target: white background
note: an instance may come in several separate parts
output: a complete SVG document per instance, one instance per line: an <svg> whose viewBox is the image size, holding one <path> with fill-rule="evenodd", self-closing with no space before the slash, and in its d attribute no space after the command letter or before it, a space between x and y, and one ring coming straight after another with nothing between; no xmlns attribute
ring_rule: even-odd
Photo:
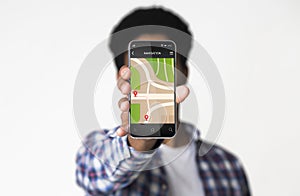
<svg viewBox="0 0 300 196"><path fill-rule="evenodd" d="M1 0L0 5L0 94L0 146L0 182L1 186L0 195L82 195L82 191L75 185L75 154L81 142L77 133L72 111L72 95L74 82L81 63L89 52L100 42L107 37L113 26L123 15L133 8L142 5L162 4L179 13L190 23L195 37L209 53L217 65L223 79L226 91L227 105L226 121L218 143L235 153L242 161L247 172L254 195L299 195L298 182L300 178L299 166L300 162L298 150L300 146L299 140L300 132L299 119L300 115L299 92L300 76L299 60L300 42L300 4L298 0L212 1L197 1L197 4L186 1L104 1L15 1Z"/></svg>

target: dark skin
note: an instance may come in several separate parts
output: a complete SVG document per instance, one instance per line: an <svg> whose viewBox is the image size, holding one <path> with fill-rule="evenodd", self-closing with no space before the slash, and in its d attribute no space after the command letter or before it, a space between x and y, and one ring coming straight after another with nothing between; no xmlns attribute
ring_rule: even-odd
<svg viewBox="0 0 300 196"><path fill-rule="evenodd" d="M117 83L118 87L122 94L127 96L119 100L119 107L122 112L121 115L122 124L117 131L118 136L122 137L128 134L128 116L129 106L128 95L130 91L130 85L128 81L130 77L130 71L128 67L128 58L126 53L124 57L125 59L126 65L122 66L120 70L117 75ZM156 142L156 139L135 139L128 135L128 139L129 143L135 150L140 151L148 151L152 149ZM184 145L188 142L186 136L184 132L177 132L176 136L171 139L165 139L163 143L172 147L176 147ZM184 101L189 94L189 90L186 85L176 87L176 99L177 105ZM144 34L135 39L138 40L166 40L168 39L165 35L157 34ZM183 74L187 75L187 70L183 70ZM177 63L176 68L181 67ZM179 119L176 121L180 123Z"/></svg>

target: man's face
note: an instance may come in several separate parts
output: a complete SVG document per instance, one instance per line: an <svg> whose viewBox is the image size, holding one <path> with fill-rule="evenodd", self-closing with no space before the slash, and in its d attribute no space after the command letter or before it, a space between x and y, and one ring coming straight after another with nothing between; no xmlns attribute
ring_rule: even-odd
<svg viewBox="0 0 300 196"><path fill-rule="evenodd" d="M168 40L171 39L166 36L167 35L160 34L143 34L134 39L135 40L148 40L152 41L159 40ZM179 60L177 60L176 63L176 69L180 72L182 73L178 74L177 75L177 76L184 75L184 78L180 79L180 77L177 78L179 84L181 84L185 83L188 75L188 71L187 66L185 66L181 65ZM125 61L124 61L127 66L129 64L128 59L128 53L126 52L124 57ZM180 58L178 55L176 57L177 59Z"/></svg>

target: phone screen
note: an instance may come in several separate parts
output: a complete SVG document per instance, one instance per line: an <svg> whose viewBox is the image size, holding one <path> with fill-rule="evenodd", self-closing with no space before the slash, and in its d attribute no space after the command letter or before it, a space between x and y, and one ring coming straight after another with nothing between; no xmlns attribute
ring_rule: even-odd
<svg viewBox="0 0 300 196"><path fill-rule="evenodd" d="M129 96L130 104L129 119L130 133L133 137L142 138L170 138L175 135L176 127L176 106L175 83L176 47L174 42L166 40L168 41L132 41L129 45L129 64L131 72L130 84L131 86L131 92Z"/></svg>

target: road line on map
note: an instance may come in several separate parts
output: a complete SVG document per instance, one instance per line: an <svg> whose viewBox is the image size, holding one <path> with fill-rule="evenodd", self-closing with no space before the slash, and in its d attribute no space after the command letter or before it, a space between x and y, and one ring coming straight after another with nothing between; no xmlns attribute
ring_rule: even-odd
<svg viewBox="0 0 300 196"><path fill-rule="evenodd" d="M157 58L157 66L158 64L157 69L155 74L156 74L157 77L159 70L159 64L160 66L159 62L159 58Z"/></svg>
<svg viewBox="0 0 300 196"><path fill-rule="evenodd" d="M148 98L151 99L167 99L171 100L174 99L174 94L151 94L147 93L149 94L144 94L140 93L138 97L132 97L132 100L140 100L138 99L144 100Z"/></svg>
<svg viewBox="0 0 300 196"><path fill-rule="evenodd" d="M148 110L147 113L149 117L150 118L151 118L151 116L148 112L150 111L150 105L148 96L149 94L149 89L150 91L149 87L150 89L150 84L148 81L147 88L147 96L146 94L147 98L147 106ZM149 119L149 120L150 120L151 119Z"/></svg>
<svg viewBox="0 0 300 196"><path fill-rule="evenodd" d="M154 106L151 108L150 109L150 116L152 112L160 108L168 106L174 106L174 102L168 102L166 103L158 104Z"/></svg>
<svg viewBox="0 0 300 196"><path fill-rule="evenodd" d="M165 75L167 82L169 82L167 74L166 65L166 59L164 57L164 69Z"/></svg>

